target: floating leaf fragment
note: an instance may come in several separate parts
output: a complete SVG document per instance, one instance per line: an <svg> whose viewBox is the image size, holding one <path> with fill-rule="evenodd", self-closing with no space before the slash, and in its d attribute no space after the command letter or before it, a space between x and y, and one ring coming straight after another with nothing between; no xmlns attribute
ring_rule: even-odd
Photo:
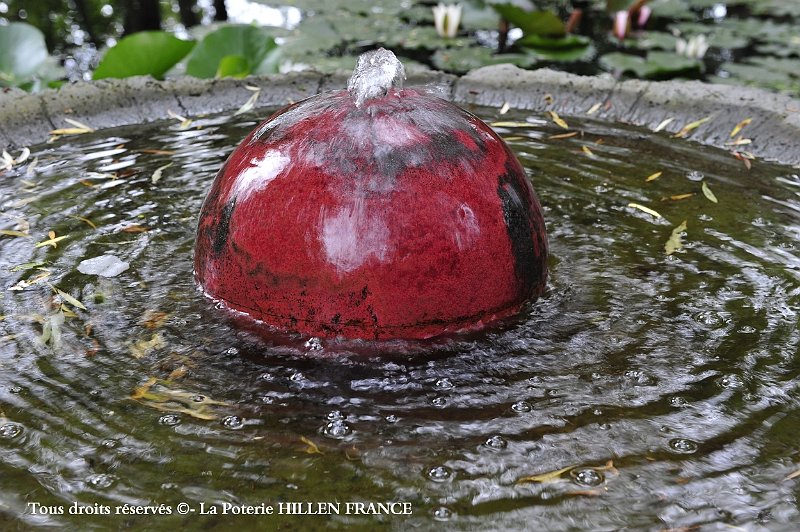
<svg viewBox="0 0 800 532"><path fill-rule="evenodd" d="M16 265L10 268L9 267L9 271L14 272L23 271L43 266L47 263L43 262L27 262L29 263L24 263Z"/></svg>
<svg viewBox="0 0 800 532"><path fill-rule="evenodd" d="M245 113L253 109L257 100L258 100L260 93L260 89L256 89L247 101L235 112L234 112L233 116L237 116Z"/></svg>
<svg viewBox="0 0 800 532"><path fill-rule="evenodd" d="M683 234L687 229L687 220L685 220L673 229L669 238L665 245L665 252L668 256L683 248L683 242L682 238Z"/></svg>
<svg viewBox="0 0 800 532"><path fill-rule="evenodd" d="M548 139L552 140L570 138L578 135L580 133L576 131L572 132L554 135L549 136Z"/></svg>
<svg viewBox="0 0 800 532"><path fill-rule="evenodd" d="M590 107L587 111L586 114L588 115L592 115L596 113L600 108L602 104L603 103L599 102Z"/></svg>
<svg viewBox="0 0 800 532"><path fill-rule="evenodd" d="M658 212L643 205L633 202L626 205L630 208L634 208L651 215L657 218L663 218Z"/></svg>
<svg viewBox="0 0 800 532"><path fill-rule="evenodd" d="M664 198L662 198L662 202L664 200L678 201L686 199L693 197L696 193L683 193L685 194L680 194L674 195Z"/></svg>
<svg viewBox="0 0 800 532"><path fill-rule="evenodd" d="M730 138L734 138L743 128L752 122L752 118L746 118L737 124L732 130L729 136Z"/></svg>
<svg viewBox="0 0 800 532"><path fill-rule="evenodd" d="M303 450L308 454L318 454L322 455L324 454L314 442L304 436L300 436L300 441L306 444L307 447Z"/></svg>
<svg viewBox="0 0 800 532"><path fill-rule="evenodd" d="M529 127L533 127L534 124L527 122L502 121L501 121L496 122L492 122L490 125L493 127L516 128Z"/></svg>
<svg viewBox="0 0 800 532"><path fill-rule="evenodd" d="M532 482L545 483L553 482L559 480L561 476L578 466L574 465L557 470L532 476L523 477L517 480L516 483Z"/></svg>
<svg viewBox="0 0 800 532"><path fill-rule="evenodd" d="M546 93L543 98L548 105L553 105L554 101L554 96L553 98L552 94Z"/></svg>
<svg viewBox="0 0 800 532"><path fill-rule="evenodd" d="M213 406L228 406L228 403L213 400L201 394L179 390L169 389L168 382L151 377L142 386L136 387L129 398L142 404L160 411L182 413L201 420L216 420L219 416L212 410Z"/></svg>
<svg viewBox="0 0 800 532"><path fill-rule="evenodd" d="M61 346L61 327L65 320L65 314L61 311L56 311L56 312L46 317L43 326L42 334L39 339L42 343L46 345L49 343L53 349L58 350Z"/></svg>
<svg viewBox="0 0 800 532"><path fill-rule="evenodd" d="M120 229L119 232L130 233L142 233L147 232L151 229L138 224L133 224L127 226Z"/></svg>
<svg viewBox="0 0 800 532"><path fill-rule="evenodd" d="M743 162L743 163L747 170L750 170L752 165L751 164L751 158L747 157L740 152L734 151L733 150L732 154L735 158Z"/></svg>
<svg viewBox="0 0 800 532"><path fill-rule="evenodd" d="M156 184L162 177L163 171L175 163L171 162L157 168L153 173L151 177L151 183Z"/></svg>
<svg viewBox="0 0 800 532"><path fill-rule="evenodd" d="M192 124L192 120L184 117L170 110L166 110L169 117L181 122L179 128L179 129L184 130L189 128Z"/></svg>
<svg viewBox="0 0 800 532"><path fill-rule="evenodd" d="M682 138L689 134L689 133L710 120L712 117L708 116L690 123L686 125L679 131L673 135L673 138Z"/></svg>
<svg viewBox="0 0 800 532"><path fill-rule="evenodd" d="M666 128L670 123L674 121L675 117L670 117L663 120L663 121L658 124L654 130L654 132L659 132Z"/></svg>
<svg viewBox="0 0 800 532"><path fill-rule="evenodd" d="M564 129L569 129L569 125L554 111L548 111L549 116L551 117L552 121L560 127Z"/></svg>
<svg viewBox="0 0 800 532"><path fill-rule="evenodd" d="M596 155L586 146L582 146L582 151L588 156L594 158L596 158Z"/></svg>
<svg viewBox="0 0 800 532"><path fill-rule="evenodd" d="M138 151L141 152L139 153L158 155L175 155L175 151L168 150L154 149L143 149Z"/></svg>
<svg viewBox="0 0 800 532"><path fill-rule="evenodd" d="M164 347L165 343L160 334L154 333L149 340L140 340L136 342L131 346L130 350L133 357L139 359L144 357L156 350Z"/></svg>
<svg viewBox="0 0 800 532"><path fill-rule="evenodd" d="M505 114L510 110L510 106L509 102L505 102L501 108L500 107L499 113L500 115L504 115Z"/></svg>
<svg viewBox="0 0 800 532"><path fill-rule="evenodd" d="M14 230L0 229L0 235L14 237L29 237L31 236L27 233L20 231Z"/></svg>
<svg viewBox="0 0 800 532"><path fill-rule="evenodd" d="M76 120L69 118L64 118L64 121L78 128L86 129L94 132L94 128Z"/></svg>
<svg viewBox="0 0 800 532"><path fill-rule="evenodd" d="M738 137L736 140L728 142L725 143L726 146L733 146L748 145L752 143L752 139Z"/></svg>
<svg viewBox="0 0 800 532"><path fill-rule="evenodd" d="M718 200L708 185L705 181L703 181L702 186L702 191L704 195L707 199L713 203L718 203Z"/></svg>
<svg viewBox="0 0 800 532"><path fill-rule="evenodd" d="M51 285L52 290L65 301L74 307L83 310L87 310L87 308L78 300L66 292L53 285Z"/></svg>
<svg viewBox="0 0 800 532"><path fill-rule="evenodd" d="M69 217L83 222L85 223L93 229L97 229L97 226L92 221L87 218L75 215L70 215Z"/></svg>
<svg viewBox="0 0 800 532"><path fill-rule="evenodd" d="M795 471L786 476L783 480L786 481L791 480L795 478L800 477L800 469L799 469Z"/></svg>
<svg viewBox="0 0 800 532"><path fill-rule="evenodd" d="M169 318L170 314L162 311L151 310L147 310L144 314L141 322L146 328L151 329L157 329L163 326L166 321Z"/></svg>
<svg viewBox="0 0 800 532"><path fill-rule="evenodd" d="M39 242L35 244L35 247L38 248L45 246L51 246L56 249L57 243L64 239L68 238L68 235L60 236L57 237L55 231L49 231L48 234L49 239L44 241Z"/></svg>
<svg viewBox="0 0 800 532"><path fill-rule="evenodd" d="M651 182L659 178L663 173L662 171L658 171L648 176L645 180L645 182Z"/></svg>
<svg viewBox="0 0 800 532"><path fill-rule="evenodd" d="M65 118L64 121L75 127L67 128L60 128L50 131L51 135L59 136L66 135L77 135L94 132L95 130L94 128L78 121L69 118Z"/></svg>
<svg viewBox="0 0 800 532"><path fill-rule="evenodd" d="M20 291L24 290L29 287L41 282L48 278L52 273L48 270L43 270L41 273L27 280L21 280L7 290L14 291Z"/></svg>

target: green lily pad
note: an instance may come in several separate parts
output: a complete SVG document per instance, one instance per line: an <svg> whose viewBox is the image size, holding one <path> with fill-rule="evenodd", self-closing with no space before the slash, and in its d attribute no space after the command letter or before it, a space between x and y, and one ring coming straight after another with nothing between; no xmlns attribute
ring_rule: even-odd
<svg viewBox="0 0 800 532"><path fill-rule="evenodd" d="M783 17L800 18L800 3L794 1L780 0L760 0L756 2L752 2L751 8L752 14L759 15L777 17Z"/></svg>
<svg viewBox="0 0 800 532"><path fill-rule="evenodd" d="M679 32L682 38L687 38L703 34L707 36L709 45L717 48L734 49L739 49L747 47L750 43L752 39L749 34L730 27L715 26L699 23L681 23L670 25L669 28Z"/></svg>
<svg viewBox="0 0 800 532"><path fill-rule="evenodd" d="M189 53L195 45L195 41L180 40L170 33L159 31L137 32L122 39L105 53L100 63L93 74L93 79L116 78L123 78L138 75L150 75L158 79L162 79L165 73L169 70Z"/></svg>
<svg viewBox="0 0 800 532"><path fill-rule="evenodd" d="M525 68L536 66L537 58L527 54L494 54L490 49L483 47L471 47L458 49L439 49L431 58L432 62L436 68L450 72L462 74L474 69L484 66L496 64L509 63Z"/></svg>
<svg viewBox="0 0 800 532"><path fill-rule="evenodd" d="M761 64L726 63L720 66L720 74L726 74L712 77L711 81L718 83L733 84L739 85L743 84L756 86L773 90L788 92L797 92L800 88L800 60L783 60L772 58L753 59Z"/></svg>
<svg viewBox="0 0 800 532"><path fill-rule="evenodd" d="M229 55L222 58L219 63L216 75L217 78L231 77L236 78L242 78L247 76L251 70L247 59L240 55Z"/></svg>
<svg viewBox="0 0 800 532"><path fill-rule="evenodd" d="M210 78L215 77L220 67L220 63L226 56L240 56L247 59L247 74L256 70L269 53L276 45L274 39L263 28L247 25L228 25L208 34L195 48L189 57L186 66L186 75L202 78Z"/></svg>
<svg viewBox="0 0 800 532"><path fill-rule="evenodd" d="M690 7L686 0L653 0L647 4L652 10L652 16L656 18L661 18L671 20L693 20L697 17Z"/></svg>
<svg viewBox="0 0 800 532"><path fill-rule="evenodd" d="M565 34L566 32L564 23L557 15L549 11L527 11L515 5L509 4L493 4L492 7L499 15L515 26L521 29L525 35L533 34L536 35L557 37Z"/></svg>
<svg viewBox="0 0 800 532"><path fill-rule="evenodd" d="M625 40L626 47L647 50L656 49L674 51L676 47L677 38L673 35L667 32L649 31L637 39L630 38Z"/></svg>
<svg viewBox="0 0 800 532"><path fill-rule="evenodd" d="M591 42L587 37L578 35L570 34L560 38L554 38L531 34L523 37L514 43L518 46L534 48L540 50L554 50L581 49L586 47Z"/></svg>
<svg viewBox="0 0 800 532"><path fill-rule="evenodd" d="M703 64L698 60L689 58L672 53L656 51L652 51L647 54L646 58L618 52L607 54L601 57L599 61L601 67L610 71L623 72L633 72L638 78L659 79L696 75L702 72Z"/></svg>
<svg viewBox="0 0 800 532"><path fill-rule="evenodd" d="M399 31L382 41L382 45L392 48L400 47L411 50L423 49L430 50L435 50L445 47L449 48L460 47L466 47L472 44L471 39L461 38L448 39L440 37L433 26L419 26L403 31Z"/></svg>
<svg viewBox="0 0 800 532"><path fill-rule="evenodd" d="M42 32L30 24L17 22L13 22L7 25L0 26L0 85L16 85L29 79L43 66L49 55Z"/></svg>

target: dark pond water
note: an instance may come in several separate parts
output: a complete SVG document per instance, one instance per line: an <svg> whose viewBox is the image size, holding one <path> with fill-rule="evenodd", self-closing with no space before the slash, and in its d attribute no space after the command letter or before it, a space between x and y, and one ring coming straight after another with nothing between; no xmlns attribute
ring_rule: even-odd
<svg viewBox="0 0 800 532"><path fill-rule="evenodd" d="M479 334L415 344L351 344L295 338L269 343L232 327L226 316L195 289L190 270L196 215L211 180L230 150L256 123L255 114L196 119L187 130L174 121L68 137L34 148L29 161L0 176L1 229L29 231L31 237L0 237L0 526L51 525L217 530L282 526L310 529L344 526L418 528L496 529L584 530L690 528L790 529L798 520L799 479L785 479L800 467L799 312L800 301L800 180L795 169L755 161L750 171L727 152L631 128L565 117L580 136L548 139L565 131L535 116L476 109L487 120L532 121L529 127L499 127L530 172L545 209L552 254L548 294L507 325ZM410 502L414 515L399 517L346 515L237 517L199 514L200 506L289 502ZM168 505L171 516L68 515L73 505ZM112 254L131 266L115 278L100 278L76 270L82 259ZM664 244L683 219L688 226L683 249L667 257ZM66 515L32 515L30 503L63 507ZM53 286L81 301L86 311L64 297L62 313ZM701 193L700 173L719 203L712 203ZM38 248L50 230L68 238ZM663 219L627 206L631 201L657 210ZM175 513L181 501L197 510L187 517ZM520 479L564 469L529 483ZM153 171L170 163L155 185ZM661 199L691 193L686 200Z"/></svg>

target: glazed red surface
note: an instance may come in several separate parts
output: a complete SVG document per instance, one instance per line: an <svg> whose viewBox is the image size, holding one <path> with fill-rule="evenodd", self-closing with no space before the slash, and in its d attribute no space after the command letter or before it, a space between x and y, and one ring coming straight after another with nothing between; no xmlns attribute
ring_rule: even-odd
<svg viewBox="0 0 800 532"><path fill-rule="evenodd" d="M425 338L449 331L474 328L517 311L524 302L542 293L546 278L547 242L539 204L521 166L504 142L478 118L443 100L416 90L391 91L387 96L370 100L358 109L347 91L320 95L284 109L260 125L235 150L217 176L202 208L195 252L195 276L206 293L230 307L277 328L316 336L366 338Z"/></svg>

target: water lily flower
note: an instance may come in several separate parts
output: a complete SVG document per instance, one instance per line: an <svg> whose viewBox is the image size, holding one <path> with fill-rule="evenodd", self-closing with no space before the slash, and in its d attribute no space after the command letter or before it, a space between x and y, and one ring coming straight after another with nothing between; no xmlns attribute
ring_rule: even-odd
<svg viewBox="0 0 800 532"><path fill-rule="evenodd" d="M461 4L451 4L447 5L440 3L432 8L434 19L434 24L437 32L440 37L453 38L457 35L462 12L462 8Z"/></svg>
<svg viewBox="0 0 800 532"><path fill-rule="evenodd" d="M626 36L628 32L629 26L629 11L625 10L615 12L613 18L613 33L618 39L623 40Z"/></svg>
<svg viewBox="0 0 800 532"><path fill-rule="evenodd" d="M709 47L709 44L707 38L703 33L692 37L687 40L680 38L676 40L676 53L691 58L699 59L704 57Z"/></svg>

